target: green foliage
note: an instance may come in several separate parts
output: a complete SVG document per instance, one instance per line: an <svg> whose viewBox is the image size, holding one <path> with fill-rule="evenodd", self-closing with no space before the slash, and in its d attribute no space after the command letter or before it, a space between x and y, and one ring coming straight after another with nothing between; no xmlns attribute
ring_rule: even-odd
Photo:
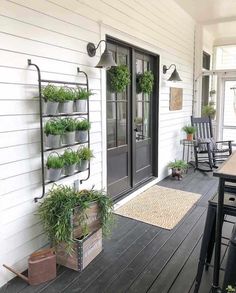
<svg viewBox="0 0 236 293"><path fill-rule="evenodd" d="M215 103L212 101L210 101L208 105L207 105L202 108L202 112L203 116L210 116L213 120L214 118L216 113L216 109L214 107Z"/></svg>
<svg viewBox="0 0 236 293"><path fill-rule="evenodd" d="M86 100L92 95L94 94L89 90L88 89L88 92L86 88L77 88L74 92L75 100Z"/></svg>
<svg viewBox="0 0 236 293"><path fill-rule="evenodd" d="M143 92L142 93L150 94L152 92L154 83L154 76L152 72L150 71L146 71L142 74L138 74L137 77L137 92L139 93Z"/></svg>
<svg viewBox="0 0 236 293"><path fill-rule="evenodd" d="M45 230L54 246L61 242L65 242L69 251L73 243L71 219L73 207L80 207L80 214L79 221L85 236L89 231L87 224L85 221L87 219L86 210L91 202L97 201L99 206L99 215L101 219L103 234L106 235L109 233L113 219L113 204L111 199L103 191L89 190L84 190L77 192L68 186L54 186L48 193L48 195L39 207L38 213L42 221Z"/></svg>
<svg viewBox="0 0 236 293"><path fill-rule="evenodd" d="M60 89L58 91L58 96L59 102L73 101L75 98L74 92L72 88L68 87L60 87Z"/></svg>
<svg viewBox="0 0 236 293"><path fill-rule="evenodd" d="M62 124L60 119L51 119L53 120L48 120L45 125L44 130L45 134L48 136L49 134L54 135L59 135L63 134L64 130L64 128L63 124Z"/></svg>
<svg viewBox="0 0 236 293"><path fill-rule="evenodd" d="M63 125L64 132L72 132L76 130L76 120L72 118L61 118L60 120L62 125Z"/></svg>
<svg viewBox="0 0 236 293"><path fill-rule="evenodd" d="M73 150L68 149L66 150L65 151L62 156L64 164L64 165L68 166L78 163L80 161L77 151L73 151Z"/></svg>
<svg viewBox="0 0 236 293"><path fill-rule="evenodd" d="M228 287L226 289L227 293L236 292L236 289L234 288L230 285L228 285Z"/></svg>
<svg viewBox="0 0 236 293"><path fill-rule="evenodd" d="M89 160L93 157L93 153L89 148L85 147L82 148L78 150L78 155L81 160Z"/></svg>
<svg viewBox="0 0 236 293"><path fill-rule="evenodd" d="M130 77L130 73L128 67L125 65L118 65L120 66L113 67L107 72L108 74L108 82L110 91L113 92L119 93L124 92L126 88L130 83L131 78Z"/></svg>
<svg viewBox="0 0 236 293"><path fill-rule="evenodd" d="M143 118L141 117L136 117L134 120L135 124L142 124L143 122Z"/></svg>
<svg viewBox="0 0 236 293"><path fill-rule="evenodd" d="M56 102L60 101L58 99L58 87L54 86L55 85L48 84L48 85L42 88L42 95L46 103L48 101L52 102Z"/></svg>
<svg viewBox="0 0 236 293"><path fill-rule="evenodd" d="M91 123L87 120L80 120L82 121L78 121L76 124L76 130L81 131L85 131L90 129L91 127Z"/></svg>
<svg viewBox="0 0 236 293"><path fill-rule="evenodd" d="M194 127L190 125L187 125L182 128L182 129L185 133L186 131L186 134L194 134L196 131L195 127Z"/></svg>
<svg viewBox="0 0 236 293"><path fill-rule="evenodd" d="M185 170L188 168L188 165L185 161L181 160L176 160L174 161L169 163L168 166L168 167L172 169Z"/></svg>
<svg viewBox="0 0 236 293"><path fill-rule="evenodd" d="M47 161L46 165L48 169L59 169L63 168L64 164L63 158L61 156L55 155L49 155L47 159Z"/></svg>

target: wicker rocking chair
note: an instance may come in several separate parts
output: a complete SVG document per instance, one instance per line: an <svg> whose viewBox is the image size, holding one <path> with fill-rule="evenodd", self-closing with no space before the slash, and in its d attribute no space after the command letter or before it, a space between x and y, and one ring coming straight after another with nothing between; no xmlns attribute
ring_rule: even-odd
<svg viewBox="0 0 236 293"><path fill-rule="evenodd" d="M215 141L213 137L212 124L210 117L196 118L191 115L191 124L197 129L194 135L195 143L194 147L195 165L195 170L198 170L206 172L212 172L213 168L217 168L217 163L223 161L229 157L232 153L232 141ZM207 165L207 168L200 168L199 165L200 163L202 166Z"/></svg>

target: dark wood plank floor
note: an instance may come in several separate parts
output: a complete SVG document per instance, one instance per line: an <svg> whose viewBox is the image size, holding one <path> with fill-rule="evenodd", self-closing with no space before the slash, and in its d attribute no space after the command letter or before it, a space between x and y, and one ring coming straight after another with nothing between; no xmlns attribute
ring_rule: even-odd
<svg viewBox="0 0 236 293"><path fill-rule="evenodd" d="M43 292L56 293L63 292L67 293L80 292L92 293L107 292L116 293L123 292L184 293L193 292L193 288L205 219L208 200L217 192L217 179L213 178L211 174L205 174L198 172L194 172L190 169L186 177L181 181L176 181L170 178L166 178L158 184L162 186L203 194L201 198L198 202L176 227L170 231L130 219L118 216L117 219L117 224L114 228L111 238L104 240L104 251L81 273L76 272L62 267L58 268L58 275L56 279L51 282L37 286L29 286L18 278L13 279L5 286L0 289L0 293L30 293ZM208 273L204 273L200 293L209 292L212 274L211 268ZM229 235L233 225L227 224L224 228L225 235ZM221 254L225 257L226 251L224 246Z"/></svg>

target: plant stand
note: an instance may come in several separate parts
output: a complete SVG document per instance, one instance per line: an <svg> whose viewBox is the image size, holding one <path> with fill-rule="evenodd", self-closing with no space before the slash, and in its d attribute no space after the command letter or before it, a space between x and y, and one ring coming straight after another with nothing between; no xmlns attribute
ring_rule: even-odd
<svg viewBox="0 0 236 293"><path fill-rule="evenodd" d="M43 109L42 86L43 83L49 83L53 84L66 85L72 87L80 87L84 86L89 92L88 76L84 71L80 71L77 67L77 72L78 74L82 73L86 79L85 83L70 82L64 81L59 81L42 79L40 69L37 65L32 63L30 59L28 59L28 66L33 66L36 68L38 76L39 103L40 121L40 125L41 147L41 157L42 189L42 196L34 198L35 202L44 197L45 193L45 186L52 183L52 181L46 181L44 164L45 166L44 160L44 156L45 152L48 152L57 149L62 149L69 146L73 146L77 145L84 144L84 142L73 142L73 144L68 145L63 145L56 148L46 148L44 141L44 136L43 123L45 119L52 117L66 117L70 116L71 117L75 116L79 117L80 115L87 116L87 120L89 121L89 100L87 100L87 112L83 113L72 112L70 113L60 113L52 115L50 114L43 114ZM90 175L90 161L87 168L88 173L87 178L80 180L80 183L89 179ZM68 176L73 176L81 171L76 171L74 174L61 176L59 180L61 180ZM88 136L87 143L89 149L90 147L90 140L89 129L88 132Z"/></svg>
<svg viewBox="0 0 236 293"><path fill-rule="evenodd" d="M195 140L191 140L183 139L179 143L183 145L182 160L188 163L188 164L193 166L194 168L195 166L193 160L192 161L193 155L193 148L196 141ZM186 173L188 171L187 169Z"/></svg>
<svg viewBox="0 0 236 293"><path fill-rule="evenodd" d="M63 243L59 244L56 248L56 252L57 262L59 264L80 272L102 251L102 229L97 230L99 231L94 232L81 240L79 239L74 239L73 250L74 251L70 254L66 252L66 248L64 244Z"/></svg>

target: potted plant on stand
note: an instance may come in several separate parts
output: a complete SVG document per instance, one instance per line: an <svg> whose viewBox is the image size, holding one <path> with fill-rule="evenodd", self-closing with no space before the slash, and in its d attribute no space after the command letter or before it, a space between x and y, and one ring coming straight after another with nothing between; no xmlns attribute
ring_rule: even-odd
<svg viewBox="0 0 236 293"><path fill-rule="evenodd" d="M47 139L46 142L47 147L52 148L57 148L61 146L61 136L63 133L64 128L60 120L58 119L51 119L47 121L44 128L44 132L46 136Z"/></svg>
<svg viewBox="0 0 236 293"><path fill-rule="evenodd" d="M76 169L76 166L79 162L80 160L77 151L73 151L72 149L66 149L62 156L62 157L64 164L64 174L68 176L70 176L74 174Z"/></svg>
<svg viewBox="0 0 236 293"><path fill-rule="evenodd" d="M102 250L102 240L100 235L101 227L103 235L109 234L113 220L113 204L111 198L101 191L91 190L83 190L79 192L68 186L54 186L48 193L48 195L40 205L38 212L39 216L42 221L43 227L49 238L52 246L55 247L57 258L57 262L70 268L81 271L92 259ZM83 247L83 253L80 253L82 249ZM97 236L96 240L93 235ZM90 245L85 245L86 243Z"/></svg>
<svg viewBox="0 0 236 293"><path fill-rule="evenodd" d="M64 165L64 162L62 158L58 153L54 152L53 152L48 156L46 164L47 168L47 174L48 180L54 182L60 179L62 173L62 169Z"/></svg>
<svg viewBox="0 0 236 293"><path fill-rule="evenodd" d="M192 141L193 139L193 135L196 131L195 127L194 127L190 125L187 125L183 127L182 130L187 134L187 138L185 138L189 141Z"/></svg>
<svg viewBox="0 0 236 293"><path fill-rule="evenodd" d="M83 143L87 141L88 139L88 131L91 127L91 123L87 120L81 120L76 123L76 133L75 140L81 143Z"/></svg>
<svg viewBox="0 0 236 293"><path fill-rule="evenodd" d="M84 88L79 88L75 90L74 94L75 104L76 112L80 112L85 113L87 112L87 102L90 96L94 94L91 91Z"/></svg>
<svg viewBox="0 0 236 293"><path fill-rule="evenodd" d="M63 143L67 145L71 145L75 143L75 136L76 124L76 120L71 118L63 118L62 117L61 122L64 127L63 126L64 132L62 138Z"/></svg>
<svg viewBox="0 0 236 293"><path fill-rule="evenodd" d="M79 171L84 171L88 168L88 164L90 160L93 156L93 152L87 147L84 147L78 150L78 155L80 160L80 164L79 162L78 167Z"/></svg>
<svg viewBox="0 0 236 293"><path fill-rule="evenodd" d="M55 115L58 109L59 102L58 95L58 87L54 86L55 85L48 84L48 85L42 88L42 96L45 103L45 113L48 115Z"/></svg>
<svg viewBox="0 0 236 293"><path fill-rule="evenodd" d="M168 165L168 166L172 171L172 177L177 177L178 180L181 180L182 178L182 174L187 171L188 165L185 161L181 160L177 160L170 162Z"/></svg>
<svg viewBox="0 0 236 293"><path fill-rule="evenodd" d="M59 100L60 100L59 109L59 113L62 113L69 114L73 112L73 108L74 100L75 97L73 89L69 87L61 87L58 92Z"/></svg>

